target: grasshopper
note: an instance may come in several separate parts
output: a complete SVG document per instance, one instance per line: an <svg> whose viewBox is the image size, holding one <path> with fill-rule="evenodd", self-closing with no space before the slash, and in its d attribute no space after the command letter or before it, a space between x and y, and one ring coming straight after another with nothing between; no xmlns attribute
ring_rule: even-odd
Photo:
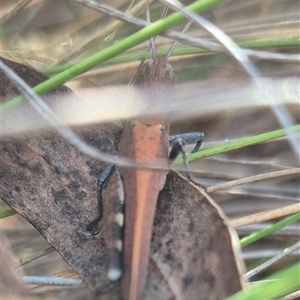
<svg viewBox="0 0 300 300"><path fill-rule="evenodd" d="M203 133L190 133L186 135L169 136L169 127L167 113L153 116L145 115L133 120L129 120L124 127L119 149L120 155L133 160L140 164L159 164L166 170L156 170L136 168L122 168L118 169L114 166L110 166L99 176L97 185L99 214L98 218L88 226L88 231L93 231L97 222L104 217L104 235L108 250L108 279L117 281L122 275L125 299L130 300L137 300L141 298L148 262L153 222L159 193L164 185L168 166L181 152L185 158L184 139L188 142L197 142L192 152L196 152L200 148L203 138ZM166 112L170 104L170 94L174 84L174 75L172 67L168 63L168 54L164 57L157 56L154 49L152 49L153 56L151 60L144 62L139 68L136 75L134 85L138 92L139 97L143 98L149 106L163 105ZM105 189L109 189L109 201L104 206L104 215L102 211L102 193ZM169 155L169 142L173 145ZM123 224L125 230L122 232Z"/></svg>

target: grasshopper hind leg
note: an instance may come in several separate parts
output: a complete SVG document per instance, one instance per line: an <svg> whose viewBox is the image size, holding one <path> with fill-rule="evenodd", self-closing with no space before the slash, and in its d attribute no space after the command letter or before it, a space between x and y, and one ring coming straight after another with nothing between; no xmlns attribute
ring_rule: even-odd
<svg viewBox="0 0 300 300"><path fill-rule="evenodd" d="M97 216L92 222L88 224L87 228L86 228L90 235L96 235L100 232L101 228L100 223L102 221L103 215L103 192L106 188L109 181L109 180L113 174L115 169L115 165L108 165L104 170L98 177L97 180L97 207L98 213L97 211Z"/></svg>
<svg viewBox="0 0 300 300"><path fill-rule="evenodd" d="M103 226L103 231L107 249L108 261L108 278L112 281L118 280L122 275L122 262L123 240L124 211L124 192L123 185L120 174L117 169L111 176L103 193L103 217L104 221Z"/></svg>
<svg viewBox="0 0 300 300"><path fill-rule="evenodd" d="M90 235L95 235L100 233L101 226L100 223L102 220L102 234L104 234L104 239L106 244L108 261L108 271L107 275L110 281L117 281L122 275L122 262L123 240L124 209L124 194L123 185L120 174L114 165L110 165L98 176L97 184L98 216L86 227Z"/></svg>

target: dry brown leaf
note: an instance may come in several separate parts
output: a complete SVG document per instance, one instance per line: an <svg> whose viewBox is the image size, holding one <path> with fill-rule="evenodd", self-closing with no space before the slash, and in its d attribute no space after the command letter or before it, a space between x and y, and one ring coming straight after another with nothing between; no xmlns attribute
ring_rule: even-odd
<svg viewBox="0 0 300 300"><path fill-rule="evenodd" d="M79 274L90 289L97 295L103 295L103 299L119 299L121 290L120 282L112 283L106 278L107 266L106 250L102 234L91 237L87 235L86 227L96 216L97 211L96 194L96 177L104 168L104 164L83 154L64 140L55 132L48 131L2 139L1 149L2 161L0 188L0 195L3 200L36 227L46 239ZM171 172L167 178L166 185L160 194L154 227L148 276L145 289L144 299L222 299L234 293L242 288L241 271L238 249L234 241L235 237L226 219L210 197L176 173ZM116 154L122 130L114 124L86 126L74 129L87 143L106 153Z"/></svg>

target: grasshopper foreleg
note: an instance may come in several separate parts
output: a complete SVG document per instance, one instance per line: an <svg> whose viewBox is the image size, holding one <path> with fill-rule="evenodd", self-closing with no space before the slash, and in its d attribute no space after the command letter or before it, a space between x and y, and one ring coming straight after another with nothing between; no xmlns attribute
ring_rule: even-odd
<svg viewBox="0 0 300 300"><path fill-rule="evenodd" d="M200 132L196 132L194 133L187 133L170 136L169 141L171 145L171 150L169 156L169 163L171 164L177 157L181 152L186 171L186 175L189 180L197 185L202 187L204 188L200 183L196 181L191 173L185 147L186 144L192 144L196 143L191 153L194 153L198 151L201 145L204 138L204 133Z"/></svg>
<svg viewBox="0 0 300 300"><path fill-rule="evenodd" d="M195 144L195 145L191 153L194 153L198 151L201 146L202 142L204 138L204 133L200 132L194 132L192 133L186 133L175 135L170 136L169 138L169 142L171 145L171 150L169 156L169 163L172 163L177 157L180 153L184 156L186 156L185 144L186 145Z"/></svg>

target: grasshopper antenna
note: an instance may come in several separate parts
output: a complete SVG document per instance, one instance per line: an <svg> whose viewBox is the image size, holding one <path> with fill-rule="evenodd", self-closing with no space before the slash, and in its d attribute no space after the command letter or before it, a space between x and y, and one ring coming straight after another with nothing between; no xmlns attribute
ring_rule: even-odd
<svg viewBox="0 0 300 300"><path fill-rule="evenodd" d="M168 60L176 46L177 46L179 42L177 39L176 42L175 40L169 49L166 55L166 59ZM183 34L187 32L187 31L190 27L192 23L190 20L185 26L182 31L181 33L183 33Z"/></svg>
<svg viewBox="0 0 300 300"><path fill-rule="evenodd" d="M157 53L155 45L155 38L156 36L152 37L150 39L150 46L152 53L152 58L155 58L157 55ZM150 17L150 13L148 5L146 8L146 19L149 23L151 22Z"/></svg>
<svg viewBox="0 0 300 300"><path fill-rule="evenodd" d="M156 36L155 36L151 38L150 39L150 46L152 53L152 58L156 57L157 55L156 47L155 44L155 40ZM167 61L170 57L176 46L178 45L179 41L177 40L173 42L173 43L167 52L166 56L165 57ZM181 32L181 33L185 34L190 27L192 23L190 20L185 26ZM150 16L149 8L147 5L146 10L146 18L147 22L151 23ZM169 8L170 7L166 6L161 16L161 19L165 17L167 14Z"/></svg>

